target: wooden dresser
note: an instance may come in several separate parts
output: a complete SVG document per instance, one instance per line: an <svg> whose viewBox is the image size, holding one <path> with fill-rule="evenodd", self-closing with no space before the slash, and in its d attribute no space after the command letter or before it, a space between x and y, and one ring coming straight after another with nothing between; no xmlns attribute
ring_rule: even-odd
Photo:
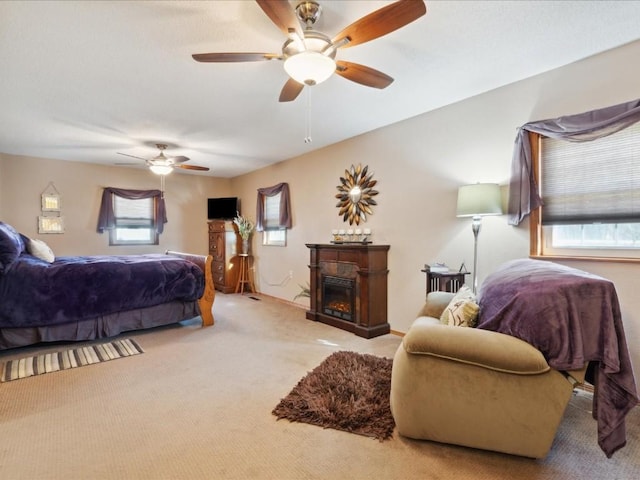
<svg viewBox="0 0 640 480"><path fill-rule="evenodd" d="M209 253L213 258L212 268L214 285L216 289L224 293L232 293L235 291L238 279L239 265L239 259L238 254L241 250L241 239L237 232L237 227L232 221L218 220L212 220L208 222L209 242Z"/></svg>

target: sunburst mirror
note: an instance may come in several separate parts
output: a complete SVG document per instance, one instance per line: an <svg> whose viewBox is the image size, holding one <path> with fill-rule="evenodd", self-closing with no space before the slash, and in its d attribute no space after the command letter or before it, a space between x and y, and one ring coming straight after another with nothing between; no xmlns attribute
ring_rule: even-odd
<svg viewBox="0 0 640 480"><path fill-rule="evenodd" d="M380 193L372 188L377 184L377 180L373 180L373 173L368 173L368 166L363 167L359 164L356 168L353 164L349 170L345 170L345 176L340 178L341 185L336 186L339 192L335 197L339 200L336 206L339 208L339 215L343 217L343 221L348 221L351 226L354 222L357 226L362 222L366 222L367 216L374 214L370 206L377 205L376 201L372 198Z"/></svg>

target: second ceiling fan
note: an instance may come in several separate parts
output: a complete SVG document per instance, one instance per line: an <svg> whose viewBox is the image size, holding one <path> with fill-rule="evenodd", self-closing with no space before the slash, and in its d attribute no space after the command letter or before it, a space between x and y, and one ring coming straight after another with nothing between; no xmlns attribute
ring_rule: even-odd
<svg viewBox="0 0 640 480"><path fill-rule="evenodd" d="M160 150L159 154L152 158L145 158L120 152L116 152L121 155L142 160L143 160L152 172L159 175L166 175L172 172L174 168L202 171L207 171L211 170L207 167L184 164L190 160L190 158L183 156L167 156L163 153L167 148L167 144L156 144L156 147ZM118 163L118 165L133 165L130 163Z"/></svg>
<svg viewBox="0 0 640 480"><path fill-rule="evenodd" d="M277 59L283 60L285 70L290 77L280 93L279 102L286 102L295 100L304 87L318 84L330 77L334 72L347 79L366 86L382 89L393 83L393 78L375 69L359 64L335 59L337 50L361 44L385 35L412 22L426 13L426 7L423 0L400 0L377 10L361 18L344 29L332 38L312 29L322 10L317 1L301 1L294 10L288 0L255 0L271 21L289 38L283 44L281 53L262 53L238 52L193 54L192 57L199 62L247 62Z"/></svg>

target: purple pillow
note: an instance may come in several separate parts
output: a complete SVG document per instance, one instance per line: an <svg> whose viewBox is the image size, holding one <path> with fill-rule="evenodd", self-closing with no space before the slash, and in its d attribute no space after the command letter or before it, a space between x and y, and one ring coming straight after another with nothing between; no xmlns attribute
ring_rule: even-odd
<svg viewBox="0 0 640 480"><path fill-rule="evenodd" d="M11 226L0 221L0 273L3 273L8 267L24 250L25 246L20 234Z"/></svg>

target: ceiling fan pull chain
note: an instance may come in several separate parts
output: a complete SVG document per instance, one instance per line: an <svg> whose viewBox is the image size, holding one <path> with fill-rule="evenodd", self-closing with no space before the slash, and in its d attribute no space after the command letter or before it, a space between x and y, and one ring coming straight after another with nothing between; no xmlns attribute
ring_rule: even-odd
<svg viewBox="0 0 640 480"><path fill-rule="evenodd" d="M306 135L304 139L304 143L308 144L312 143L311 130L311 87L306 87L307 94L306 117Z"/></svg>
<svg viewBox="0 0 640 480"><path fill-rule="evenodd" d="M164 199L165 183L165 179L166 175L160 175L161 183L161 198Z"/></svg>

